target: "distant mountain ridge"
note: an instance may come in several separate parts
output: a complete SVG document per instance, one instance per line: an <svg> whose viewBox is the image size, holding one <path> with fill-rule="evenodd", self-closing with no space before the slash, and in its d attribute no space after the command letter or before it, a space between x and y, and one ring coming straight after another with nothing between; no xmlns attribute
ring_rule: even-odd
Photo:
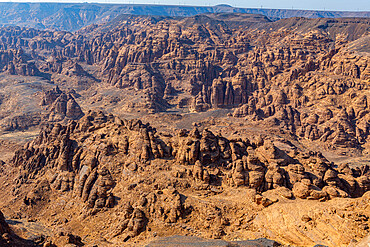
<svg viewBox="0 0 370 247"><path fill-rule="evenodd" d="M75 31L90 24L107 22L122 14L146 15L167 16L191 16L206 13L240 13L261 14L266 16L272 20L294 17L319 18L365 17L370 17L370 11L355 12L339 11L294 10L286 9L276 9L236 8L228 5L206 6L185 6L122 4L74 3L14 3L9 2L5 3L0 3L0 26L14 25L42 29L51 29L58 30Z"/></svg>

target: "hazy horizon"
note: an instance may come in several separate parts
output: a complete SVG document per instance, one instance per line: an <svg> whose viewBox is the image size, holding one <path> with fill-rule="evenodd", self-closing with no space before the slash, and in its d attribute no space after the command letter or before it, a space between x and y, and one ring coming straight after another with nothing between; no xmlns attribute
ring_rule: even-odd
<svg viewBox="0 0 370 247"><path fill-rule="evenodd" d="M249 1L241 0L226 0L222 1L218 0L203 0L199 1L191 0L111 0L89 1L67 0L55 1L41 0L17 0L19 1L0 0L0 2L11 2L15 3L20 2L40 2L73 3L81 3L85 2L92 3L100 3L123 4L141 4L176 5L205 6L214 6L220 4L227 4L234 7L251 8L259 8L282 9L293 9L331 11L370 11L370 4L368 0L346 1L338 1L330 0L326 1L318 0L312 0L308 2L299 2L292 0L283 0L279 1L267 0L253 0Z"/></svg>

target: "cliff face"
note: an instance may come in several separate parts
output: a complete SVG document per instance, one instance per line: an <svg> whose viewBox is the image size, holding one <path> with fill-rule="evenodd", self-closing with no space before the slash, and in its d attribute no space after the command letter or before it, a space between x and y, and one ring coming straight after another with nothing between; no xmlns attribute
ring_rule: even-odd
<svg viewBox="0 0 370 247"><path fill-rule="evenodd" d="M207 7L203 6L181 6L149 5L121 4L108 4L86 3L81 4L65 3L0 3L0 13L2 17L0 25L13 25L45 29L63 30L74 31L91 24L103 23L113 19L122 14L157 16L191 16L208 13L237 13L260 14L268 17L274 20L293 17L323 18L360 17L370 17L369 12L354 12L295 10L259 9L237 8L226 5L211 6Z"/></svg>

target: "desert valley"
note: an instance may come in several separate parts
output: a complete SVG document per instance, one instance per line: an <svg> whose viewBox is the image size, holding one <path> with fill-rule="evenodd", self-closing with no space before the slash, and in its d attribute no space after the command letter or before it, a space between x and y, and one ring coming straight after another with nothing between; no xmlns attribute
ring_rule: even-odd
<svg viewBox="0 0 370 247"><path fill-rule="evenodd" d="M43 12L43 4L14 5L0 5L0 92L0 246L231 246L368 246L370 237L370 12L335 12L252 10L234 8L224 5L206 9L194 9L187 15L181 13L191 10L178 7L159 8L137 5L111 8L103 4L86 4L79 8L56 3L52 13Z"/></svg>

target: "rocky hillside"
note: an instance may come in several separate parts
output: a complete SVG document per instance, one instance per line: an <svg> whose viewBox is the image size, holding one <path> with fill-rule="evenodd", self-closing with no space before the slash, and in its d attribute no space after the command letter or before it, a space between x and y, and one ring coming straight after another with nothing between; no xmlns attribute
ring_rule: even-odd
<svg viewBox="0 0 370 247"><path fill-rule="evenodd" d="M47 246L127 246L171 244L185 242L210 242L204 239L219 239L214 244L243 245L239 240L260 239L261 246L281 244L303 246L325 245L334 246L353 244L369 235L370 145L370 59L369 41L370 20L366 18L291 18L274 21L260 14L232 13L211 13L187 17L121 15L110 18L108 23L88 25L74 33L12 26L0 28L0 104L1 148L13 158L0 163L0 209L7 217L18 222L35 223L30 227L21 225L19 235L25 238L37 238ZM198 238L163 238L173 235L190 235Z"/></svg>
<svg viewBox="0 0 370 247"><path fill-rule="evenodd" d="M82 240L89 242L117 244L125 242L133 244L149 240L158 233L194 234L209 238L244 238L248 236L258 236L257 232L273 231L273 235L265 233L264 237L269 237L287 244L309 245L320 239L320 243L328 244L333 246L366 236L368 232L370 177L369 165L352 168L345 164L337 166L330 162L320 153L301 150L291 144L284 150L277 147L272 140L260 138L250 139L243 137L232 139L217 135L206 129L180 130L175 133L163 133L138 120L125 120L101 113L90 112L80 120L64 126L59 124L47 126L42 130L37 138L16 153L10 164L14 171L3 175L6 179L16 181L8 188L4 187L2 191L11 190L12 206L18 217L30 217L54 228L56 232L52 238L58 247L68 243L60 232L59 226L81 236L86 234L90 237ZM300 202L302 208L307 202L328 207L322 217L313 212L302 212L295 216L308 231L299 233L297 228L292 227L282 234L261 225L261 217L268 217L270 207L277 203L284 211L289 204ZM337 229L329 239L325 239L325 234L321 224L324 219ZM359 198L346 201L348 211L333 202L340 198ZM295 224L293 220L286 220L284 224ZM298 234L294 239L290 234Z"/></svg>
<svg viewBox="0 0 370 247"><path fill-rule="evenodd" d="M13 232L6 221L4 216L2 212L0 210L0 245L6 247L10 247L21 246L28 247L37 246L31 241L27 241L20 238Z"/></svg>
<svg viewBox="0 0 370 247"><path fill-rule="evenodd" d="M79 3L80 4L66 3L0 3L0 14L2 17L0 20L0 25L13 25L43 29L50 29L74 31L91 24L96 23L103 23L111 20L121 14L160 16L192 16L207 13L238 13L261 14L266 16L274 20L293 17L322 18L357 17L370 17L370 13L367 11L362 12L324 11L302 10L263 9L237 8L227 5L220 5L209 7L203 6L177 6L155 5L115 4Z"/></svg>

